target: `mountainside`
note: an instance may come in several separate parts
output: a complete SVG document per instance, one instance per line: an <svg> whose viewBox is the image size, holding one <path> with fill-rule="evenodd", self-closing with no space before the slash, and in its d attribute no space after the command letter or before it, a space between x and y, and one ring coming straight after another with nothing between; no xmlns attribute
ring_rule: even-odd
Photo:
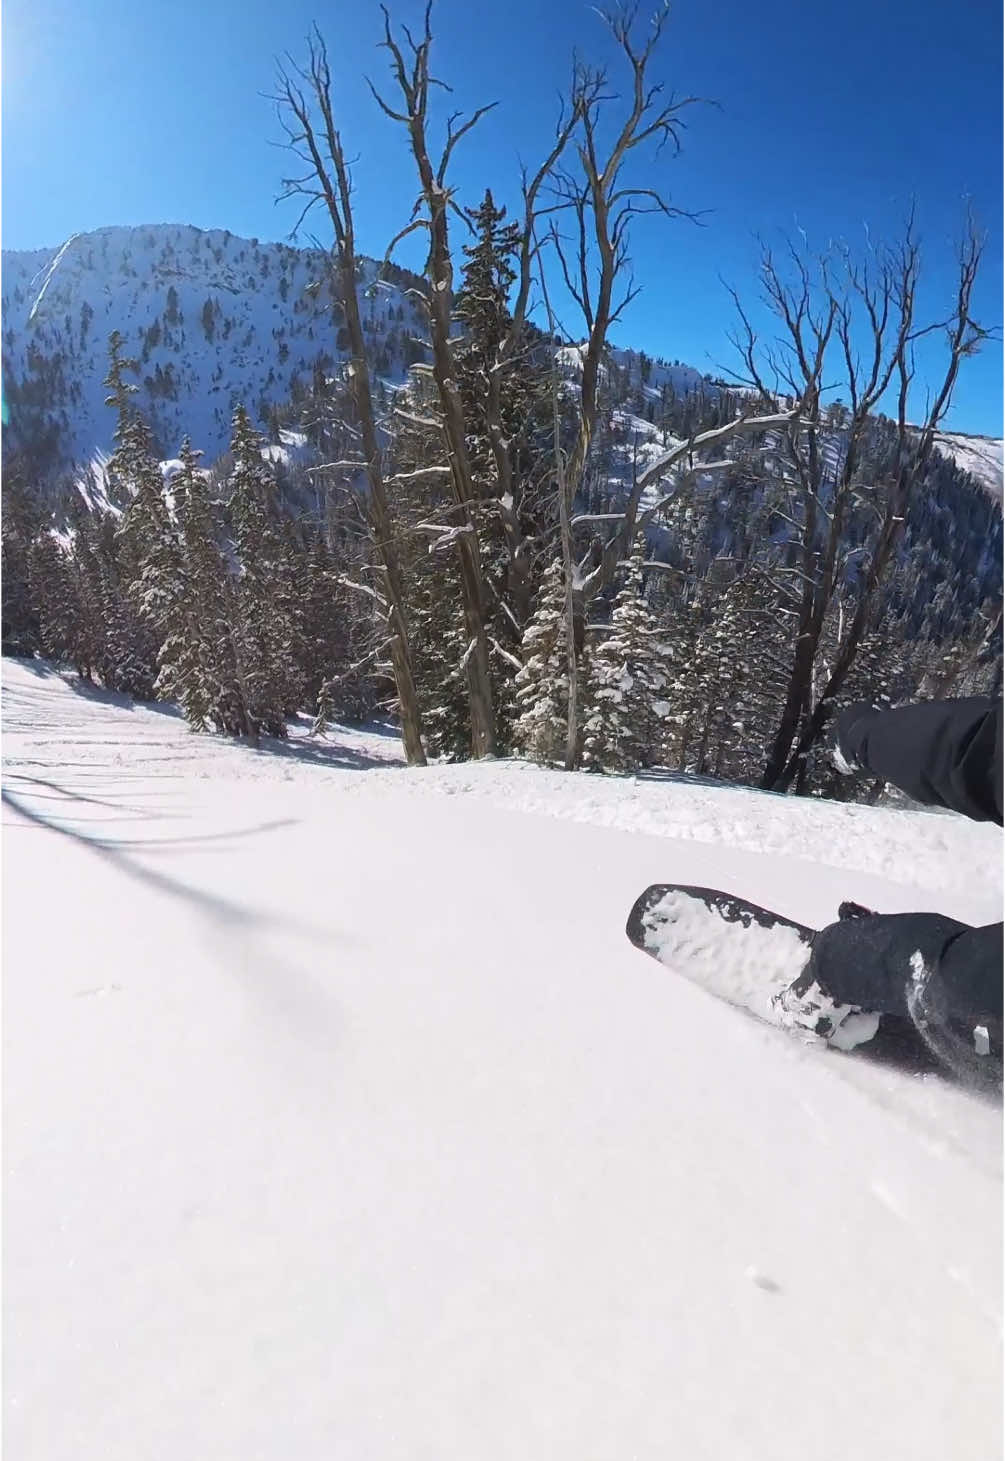
<svg viewBox="0 0 1005 1461"><path fill-rule="evenodd" d="M186 433L210 461L227 447L233 406L242 401L258 424L268 428L270 409L280 406L346 354L321 253L182 225L112 227L73 236L57 249L3 252L2 338L5 387L12 434L44 475L73 463L84 464L110 449L115 417L104 404L108 335L116 329L139 364L137 404L151 425L162 457L174 458ZM419 304L409 290L423 287L418 277L391 266L388 281L375 282L378 265L367 259L358 287L376 373L390 382L401 382L409 365L425 356L415 337L425 334ZM714 397L719 387L691 365L655 361L634 350L613 350L605 382L610 396L641 416L647 403L700 390ZM1000 501L1002 493L1002 443L991 439L947 434L939 439L940 450ZM561 351L563 368L575 371L579 346Z"/></svg>
<svg viewBox="0 0 1005 1461"><path fill-rule="evenodd" d="M1003 484L1003 444L1001 440L983 436L971 436L955 433L940 433L937 438L937 447L948 458L982 485L989 494L1000 502L1002 498Z"/></svg>
<svg viewBox="0 0 1005 1461"><path fill-rule="evenodd" d="M115 329L124 337L125 353L139 360L138 405L151 424L160 454L171 459L186 433L210 460L226 448L233 406L242 401L259 425L267 425L269 407L286 404L300 382L308 386L316 369L325 369L343 355L323 256L317 252L238 238L226 232L165 225L139 228L110 228L71 237L59 250L3 253L3 361L12 432L40 458L43 469L89 461L96 451L110 449L115 416L104 404L108 335ZM377 265L367 260L359 288L377 371L399 379L410 356L408 338L418 325L417 304L403 292L420 281L398 269L391 272L401 283L374 283Z"/></svg>

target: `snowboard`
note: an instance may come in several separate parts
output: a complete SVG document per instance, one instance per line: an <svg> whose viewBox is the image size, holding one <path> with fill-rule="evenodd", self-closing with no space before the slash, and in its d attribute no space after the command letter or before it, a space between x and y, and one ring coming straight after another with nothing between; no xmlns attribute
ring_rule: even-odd
<svg viewBox="0 0 1005 1461"><path fill-rule="evenodd" d="M1002 1078L1001 1056L990 1058L980 1041L988 1042L988 1032L980 1026L973 1032L957 1030L945 1020L932 993L939 983L918 953L912 964L907 1018L838 1004L815 982L810 957L817 930L724 891L686 885L660 884L647 888L636 901L627 919L626 932L631 943L671 970L758 1019L812 1044L818 1044L918 1074L947 1073L970 1089L1000 1093ZM847 900L838 907L839 920L868 917L872 910Z"/></svg>
<svg viewBox="0 0 1005 1461"><path fill-rule="evenodd" d="M633 906L625 928L631 943L683 977L763 1021L811 1043L825 1044L849 1051L872 1040L878 1032L880 1015L837 1004L806 976L816 930L732 894L700 887L658 884L646 889ZM842 915L853 917L868 910L845 904Z"/></svg>

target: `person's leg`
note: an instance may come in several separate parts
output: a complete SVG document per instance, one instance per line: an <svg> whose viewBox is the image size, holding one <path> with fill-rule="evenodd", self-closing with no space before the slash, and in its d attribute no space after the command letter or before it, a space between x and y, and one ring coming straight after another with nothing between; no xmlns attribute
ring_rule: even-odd
<svg viewBox="0 0 1005 1461"><path fill-rule="evenodd" d="M1001 1020L1003 995L1003 936L1001 923L976 929L937 913L864 914L856 913L824 928L814 939L810 963L796 984L817 982L836 1000L884 1014L907 1014L915 956L920 954L925 967L938 973L949 1017L964 1022L989 1018Z"/></svg>
<svg viewBox="0 0 1005 1461"><path fill-rule="evenodd" d="M996 1026L1000 1037L1003 1012L1003 924L966 928L948 943L935 969L949 1018L961 1024L986 1026L993 1034Z"/></svg>

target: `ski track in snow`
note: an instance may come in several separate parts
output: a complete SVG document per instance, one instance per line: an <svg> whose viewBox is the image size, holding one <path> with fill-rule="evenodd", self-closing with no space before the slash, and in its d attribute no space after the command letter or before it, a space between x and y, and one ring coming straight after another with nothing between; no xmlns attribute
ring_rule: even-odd
<svg viewBox="0 0 1005 1461"><path fill-rule="evenodd" d="M10 1457L353 1461L665 1460L795 1461L1001 1453L1001 1111L936 1077L914 1078L804 1046L726 1006L630 947L622 930L632 900L651 881L683 881L729 889L808 923L831 918L841 898L991 919L1000 907L1000 831L944 816L787 799L680 779L573 777L512 762L404 771L394 735L338 728L320 742L296 724L289 745L259 751L191 733L171 708L135 706L36 666L4 661L5 1442Z"/></svg>
<svg viewBox="0 0 1005 1461"><path fill-rule="evenodd" d="M64 257L75 241L79 237L79 233L72 233L57 251L51 263L45 271L45 276L28 314L28 324L32 323L43 304L46 292Z"/></svg>

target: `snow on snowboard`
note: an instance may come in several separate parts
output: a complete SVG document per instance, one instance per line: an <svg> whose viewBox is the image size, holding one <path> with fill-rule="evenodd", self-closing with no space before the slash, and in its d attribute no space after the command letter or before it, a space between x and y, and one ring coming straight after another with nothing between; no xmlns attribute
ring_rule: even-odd
<svg viewBox="0 0 1005 1461"><path fill-rule="evenodd" d="M807 1041L849 1050L873 1040L879 1028L880 1015L833 1002L806 972L815 930L732 895L715 890L678 885L652 885L638 898L629 915L626 932L634 945L684 977L765 1022L789 1031ZM846 917L865 911L847 904Z"/></svg>

